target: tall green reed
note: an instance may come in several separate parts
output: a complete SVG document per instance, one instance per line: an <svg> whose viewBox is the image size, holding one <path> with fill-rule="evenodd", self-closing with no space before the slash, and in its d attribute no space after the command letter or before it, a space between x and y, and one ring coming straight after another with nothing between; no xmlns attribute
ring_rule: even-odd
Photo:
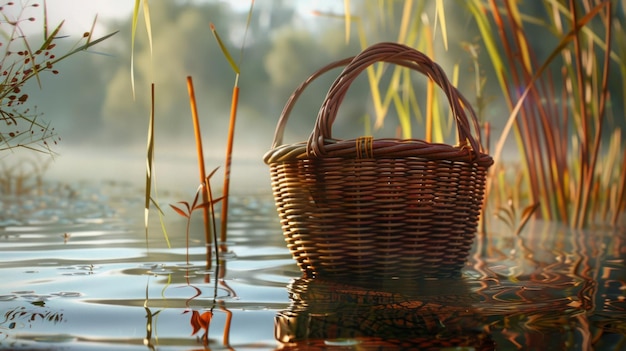
<svg viewBox="0 0 626 351"><path fill-rule="evenodd" d="M603 172L599 159L603 155L601 142L606 120L606 108L609 97L608 78L611 66L624 64L611 49L613 24L613 12L611 1L585 1L585 15L580 16L577 2L571 0L567 6L555 1L545 0L546 17L532 17L523 15L521 5L514 1L497 2L493 1L486 3L476 0L465 3L476 21L506 102L511 112L508 122L496 146L494 160L500 161L502 147L512 125L522 165L531 203L540 202L542 218L565 222L575 227L582 227L595 219L591 204L597 200L593 198L595 189L601 185L612 187L611 183L624 182L617 176L601 184L598 177ZM540 60L527 27L530 21L542 25L558 39L558 43L546 59ZM550 69L559 62L566 89L560 90ZM619 212L625 199L611 204L613 213ZM619 166L603 164L610 169Z"/></svg>

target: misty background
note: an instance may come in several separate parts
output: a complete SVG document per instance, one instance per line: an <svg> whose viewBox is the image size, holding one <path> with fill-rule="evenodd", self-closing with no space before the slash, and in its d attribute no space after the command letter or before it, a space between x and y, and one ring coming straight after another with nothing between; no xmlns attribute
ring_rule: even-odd
<svg viewBox="0 0 626 351"><path fill-rule="evenodd" d="M48 172L50 177L69 180L92 179L116 179L140 183L144 181L146 140L150 108L150 84L155 83L156 180L165 186L195 190L199 180L186 77L192 76L200 116L207 170L223 165L235 74L222 53L208 25L212 22L235 59L239 60L245 33L249 6L249 1L194 1L150 0L153 46L151 54L142 16L139 21L135 47L135 100L131 88L131 13L99 19L98 35L119 31L116 35L87 52L78 54L58 64L59 75L42 75L42 89L34 82L29 82L30 101L54 127L62 141L52 150L58 153ZM299 7L300 1L278 0L260 0L255 2L241 61L239 106L235 137L232 191L270 190L269 172L262 160L263 154L269 150L278 118L285 103L295 87L316 70L329 62L357 54L361 50L355 29L346 43L344 22L341 16L343 2L320 2L318 11L340 16L319 15ZM463 47L463 43L480 43L477 30L468 10L446 9L449 49L444 51L442 40L436 38L436 61L451 75L455 64L460 66L458 89L472 102L475 98L475 84L472 58ZM339 71L334 71L313 84L298 102L288 123L286 143L305 140L311 131L326 91ZM352 138L365 133L365 119L370 111L368 82L364 77L352 86L333 129L333 137ZM487 80L486 94L491 97L485 118L494 125L493 133L497 139L508 113L485 53L483 66ZM385 28L366 25L364 29L369 43L397 39L397 29L392 25ZM398 124L393 116L388 116L383 129L375 132L376 136L395 137ZM546 56L558 41L537 29L537 45L545 48ZM366 10L368 1L351 1L353 14L357 16ZM82 33L70 32L66 40L68 47L75 43ZM424 8L424 14L434 20L435 16L434 1L433 8ZM623 115L623 106L613 104L614 113ZM415 138L423 138L417 123L413 129ZM22 157L23 151L19 151L3 157ZM426 87L416 74L418 88ZM624 121L618 118L611 122L615 126ZM25 156L45 159L47 155ZM48 1L48 6L55 7L55 1Z"/></svg>

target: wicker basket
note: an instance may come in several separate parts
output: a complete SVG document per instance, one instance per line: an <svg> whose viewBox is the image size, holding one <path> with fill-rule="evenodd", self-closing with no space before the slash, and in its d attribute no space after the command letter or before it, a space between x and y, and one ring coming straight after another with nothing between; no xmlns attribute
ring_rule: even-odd
<svg viewBox="0 0 626 351"><path fill-rule="evenodd" d="M378 43L354 57L334 62L317 71L296 89L287 103L279 119L271 149L263 158L270 167L273 192L287 246L306 277L364 276L371 278L409 277L413 278L436 277L451 277L459 275L472 245L483 201L486 173L494 160L483 152L477 119L467 100L451 85L441 67L422 53L403 45L394 43ZM454 146L415 139L375 139L368 137L346 140L332 138L331 128L343 98L354 79L370 65L383 61L415 70L430 78L445 92L456 121L459 145ZM282 144L283 134L290 112L301 93L312 80L334 68L346 66L330 88L320 109L313 132L307 141L294 144Z"/></svg>

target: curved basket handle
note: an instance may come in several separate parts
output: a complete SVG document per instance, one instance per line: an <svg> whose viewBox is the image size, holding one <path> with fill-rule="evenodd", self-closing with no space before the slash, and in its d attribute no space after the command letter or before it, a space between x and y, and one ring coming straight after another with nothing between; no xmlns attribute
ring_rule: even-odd
<svg viewBox="0 0 626 351"><path fill-rule="evenodd" d="M284 131L290 114L296 102L306 87L317 78L327 72L333 69L345 66L351 62L355 57L349 57L347 58L333 62L319 69L297 87L289 98L282 111L276 127L272 144L272 149L282 145L283 141Z"/></svg>
<svg viewBox="0 0 626 351"><path fill-rule="evenodd" d="M414 49L402 44L387 42L382 42L369 47L354 58L344 69L329 90L317 118L316 125L307 143L307 154L318 156L326 155L324 145L332 140L331 128L341 104L349 87L359 74L372 64L382 61L411 68L427 76L443 90L447 97L451 108L456 120L459 142L461 147L469 144L478 158L482 150L479 125L476 115L470 104L449 81L443 69L424 54ZM469 112L469 120L465 111ZM472 128L476 136L476 139L472 133Z"/></svg>

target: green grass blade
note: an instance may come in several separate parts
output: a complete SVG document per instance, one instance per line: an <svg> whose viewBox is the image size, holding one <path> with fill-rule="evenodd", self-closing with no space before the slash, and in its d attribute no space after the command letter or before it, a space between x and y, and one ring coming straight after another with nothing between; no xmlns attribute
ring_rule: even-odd
<svg viewBox="0 0 626 351"><path fill-rule="evenodd" d="M135 84L134 65L134 61L135 43L137 27L138 20L140 7L141 3L141 0L136 0L133 9L133 13L131 27L131 62L130 71L131 87L133 98L135 98Z"/></svg>
<svg viewBox="0 0 626 351"><path fill-rule="evenodd" d="M210 23L210 28L219 46L227 60L236 74L239 75L240 71L238 66L237 64L228 50L225 46L218 33L213 23Z"/></svg>
<svg viewBox="0 0 626 351"><path fill-rule="evenodd" d="M345 42L348 43L350 38L351 22L351 21L350 0L344 0L344 11L345 31Z"/></svg>
<svg viewBox="0 0 626 351"><path fill-rule="evenodd" d="M147 142L146 165L145 199L144 216L144 223L146 239L146 245L148 245L148 228L149 214L151 199L151 191L153 172L154 146L154 82L151 86L151 108L149 120Z"/></svg>
<svg viewBox="0 0 626 351"><path fill-rule="evenodd" d="M487 14L488 11L480 0L471 0L463 3L465 3L476 22L487 52L490 58L500 86L501 86L502 91L508 91L508 87L506 82L505 73L507 69L500 54L495 41L494 32L495 32L491 27Z"/></svg>
<svg viewBox="0 0 626 351"><path fill-rule="evenodd" d="M436 31L437 23L439 23L441 28L442 38L444 44L444 48L447 52L448 48L448 44L447 29L445 13L444 4L444 0L436 0L436 12L435 33Z"/></svg>
<svg viewBox="0 0 626 351"><path fill-rule="evenodd" d="M402 16L399 29L398 42L407 44L407 34L409 31L410 24L413 17L413 13L412 9L413 5L413 0L405 0L404 5Z"/></svg>
<svg viewBox="0 0 626 351"><path fill-rule="evenodd" d="M143 9L146 28L147 33L150 52L151 56L153 52L153 41L152 37L151 20L149 6L149 0L143 0Z"/></svg>
<svg viewBox="0 0 626 351"><path fill-rule="evenodd" d="M243 55L246 41L249 28L251 23L254 5L254 0L252 0L250 6L246 22L246 27L245 29L243 41L240 50L239 65L240 67L243 60Z"/></svg>

